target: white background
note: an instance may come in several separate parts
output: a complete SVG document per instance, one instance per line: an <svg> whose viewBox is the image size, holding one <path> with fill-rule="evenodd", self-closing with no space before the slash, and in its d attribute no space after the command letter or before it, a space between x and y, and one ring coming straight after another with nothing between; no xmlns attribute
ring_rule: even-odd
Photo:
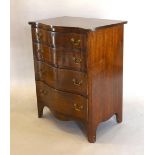
<svg viewBox="0 0 155 155"><path fill-rule="evenodd" d="M146 138L147 142L150 135L151 139L148 141L154 140L153 136L154 128L154 118L154 109L155 100L153 100L155 93L154 82L155 78L154 74L155 60L154 54L155 50L154 45L155 47L155 16L155 6L151 0L106 0L45 0L47 1L39 0L12 0L11 3L11 70L11 82L16 84L16 83L33 80L33 72L32 53L31 42L30 27L27 23L32 20L48 18L59 16L75 16L101 18L116 19L127 20L129 24L125 25L124 44L124 95L130 97L136 97L143 100L143 95L145 91L148 107L145 111L149 114L146 126L146 131L150 134ZM6 4L1 5L2 10L1 17L1 46L2 46L0 59L1 75L0 83L1 82L0 96L2 95L1 99L0 118L3 124L3 128L0 127L2 131L1 140L1 147L0 151L4 151L0 154L9 154L9 144L6 146L8 138L9 132L9 64L7 48L9 51L9 36L8 38L9 30L9 22L7 21L9 14L9 5L7 1L5 1ZM148 148L150 146L149 151L153 151L155 145L147 145ZM153 152L149 152L145 154L153 154ZM7 8L7 12L3 10Z"/></svg>

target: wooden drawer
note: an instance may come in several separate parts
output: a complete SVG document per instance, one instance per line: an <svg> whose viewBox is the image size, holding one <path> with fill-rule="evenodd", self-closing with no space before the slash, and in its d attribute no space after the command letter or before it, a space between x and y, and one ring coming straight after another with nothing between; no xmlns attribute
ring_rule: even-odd
<svg viewBox="0 0 155 155"><path fill-rule="evenodd" d="M81 51L77 49L73 49L57 48L53 48L47 45L39 43L33 43L33 47L34 55L38 61L47 62L45 63L51 64L55 66L57 66L61 68L67 68L76 70L81 71L85 71L86 69L86 53Z"/></svg>
<svg viewBox="0 0 155 155"><path fill-rule="evenodd" d="M57 64L56 59L56 54L54 50L53 51L52 47L49 46L44 44L37 43L33 43L33 52L36 60L37 59L39 61L45 62L49 64L55 65Z"/></svg>
<svg viewBox="0 0 155 155"><path fill-rule="evenodd" d="M57 71L58 69L54 67L52 67L45 63L37 61L35 61L35 72L36 76L35 76L37 81L39 80L44 82L50 86L56 88L57 90L57 81L58 73Z"/></svg>
<svg viewBox="0 0 155 155"><path fill-rule="evenodd" d="M81 71L86 71L86 52L82 52L79 50L73 49L75 50L71 49L73 50L65 49L59 49L56 51L57 59L57 63L60 68L67 68L76 70Z"/></svg>
<svg viewBox="0 0 155 155"><path fill-rule="evenodd" d="M86 47L86 35L81 34L77 33L62 33L49 31L38 28L32 28L32 38L34 42L39 42L47 44L50 46L55 47L53 48L60 47L75 49L85 49Z"/></svg>
<svg viewBox="0 0 155 155"><path fill-rule="evenodd" d="M40 80L44 82L50 86L60 90L66 91L83 95L83 96L87 96L87 76L85 73L81 72L64 69L61 69L53 67L45 63L41 62L37 61L39 62L35 62L35 64L36 70L35 68L36 76L36 80Z"/></svg>
<svg viewBox="0 0 155 155"><path fill-rule="evenodd" d="M79 95L77 95L69 93L56 90L52 88L51 88L42 82L38 81L37 83L36 81L37 94L38 102L42 102L43 104L47 106L52 110L59 113L64 114L71 117L83 120L87 120L87 100L86 98Z"/></svg>
<svg viewBox="0 0 155 155"><path fill-rule="evenodd" d="M74 33L63 33L54 32L52 33L53 37L54 41L55 39L54 44L55 42L54 47L61 47L75 49L83 49L83 51L86 47L86 36L82 34Z"/></svg>
<svg viewBox="0 0 155 155"><path fill-rule="evenodd" d="M35 42L40 42L48 45L52 45L52 41L54 41L52 39L52 35L51 31L47 31L39 28L32 28L32 40Z"/></svg>
<svg viewBox="0 0 155 155"><path fill-rule="evenodd" d="M64 90L68 91L67 90L73 93L77 93L82 95L87 96L87 75L85 73L76 71L69 70L63 69L59 69L58 72L58 89Z"/></svg>

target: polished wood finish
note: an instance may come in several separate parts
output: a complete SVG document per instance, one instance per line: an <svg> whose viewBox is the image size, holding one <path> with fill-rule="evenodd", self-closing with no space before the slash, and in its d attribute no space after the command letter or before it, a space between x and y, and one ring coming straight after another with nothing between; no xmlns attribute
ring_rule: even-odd
<svg viewBox="0 0 155 155"><path fill-rule="evenodd" d="M85 49L86 47L86 38L85 38L86 36L82 34L74 33L68 33L62 32L64 33L59 32L55 32L49 31L39 28L32 28L32 37L34 42L44 43L55 48L58 47L70 48L75 49L73 48L78 49Z"/></svg>
<svg viewBox="0 0 155 155"><path fill-rule="evenodd" d="M42 43L34 42L33 45L34 56L37 61L41 61L53 66L61 68L68 68L73 70L82 71L86 71L86 52L85 50L73 49L68 49L60 47L56 48L53 48L49 46Z"/></svg>
<svg viewBox="0 0 155 155"><path fill-rule="evenodd" d="M52 65L56 65L56 53L54 49L53 51L53 48L48 46L48 45L43 44L39 43L35 43L34 41L33 46L33 48L35 59L39 61L45 62Z"/></svg>
<svg viewBox="0 0 155 155"><path fill-rule="evenodd" d="M34 63L36 63L36 67L35 69L37 74L36 76L36 80L39 81L39 80L42 81L48 85L56 89L65 91L70 92L76 93L85 96L87 96L87 74L83 72L73 71L74 70L61 69L54 67L51 66L45 63L38 61Z"/></svg>
<svg viewBox="0 0 155 155"><path fill-rule="evenodd" d="M83 122L87 121L87 114L88 116L87 109L87 100L86 98L79 95L67 93L68 92L59 91L48 86L42 82L38 81L36 83L38 101L38 105L39 113L38 112L39 118L41 115L42 117L44 105L50 108L54 113L59 114L59 113L66 116L66 118L82 120Z"/></svg>
<svg viewBox="0 0 155 155"><path fill-rule="evenodd" d="M88 68L89 90L88 94L90 94L89 103L89 124L88 122L89 141L95 141L96 135L96 129L99 123L107 120L115 114L116 114L118 122L122 122L122 83L123 61L123 25L116 25L118 26L97 30L99 31L89 33L88 42L88 49L89 53L88 58Z"/></svg>
<svg viewBox="0 0 155 155"><path fill-rule="evenodd" d="M38 116L42 118L44 106L47 106L56 117L62 120L80 120L85 125L89 142L95 142L96 138L96 130L99 123L107 120L116 114L116 119L119 124L122 120L122 101L123 63L123 32L125 21L94 19L75 17L60 17L56 18L32 22L30 22L32 30L32 36L34 60L35 74L38 111Z"/></svg>
<svg viewBox="0 0 155 155"><path fill-rule="evenodd" d="M79 71L83 71L86 72L86 51L82 50L84 51L82 51L75 49L60 49L59 51L59 49L56 51L57 55L56 53L57 60L57 64L59 67L60 68L66 68Z"/></svg>
<svg viewBox="0 0 155 155"><path fill-rule="evenodd" d="M97 30L101 28L104 28L114 26L121 24L125 24L128 22L126 21L115 20L103 19L88 18L76 17L71 17L65 16L63 17L50 18L48 19L40 20L33 22L33 21L28 23L34 27L41 28L48 30L56 31L61 32L65 31L66 32L76 32L81 33L93 31Z"/></svg>

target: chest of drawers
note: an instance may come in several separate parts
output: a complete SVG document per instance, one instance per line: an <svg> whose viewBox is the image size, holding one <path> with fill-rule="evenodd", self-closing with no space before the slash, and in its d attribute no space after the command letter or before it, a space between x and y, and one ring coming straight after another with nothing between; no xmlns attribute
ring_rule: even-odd
<svg viewBox="0 0 155 155"><path fill-rule="evenodd" d="M96 138L96 129L99 123L107 120L115 114L117 122L122 122L122 84L123 62L123 28L126 21L82 18L78 17L59 17L50 19L32 22L28 22L31 26L34 62L36 86L38 116L42 117L43 113L43 109L46 105L56 117L62 120L75 120L80 121L85 125L89 142L95 142Z"/></svg>

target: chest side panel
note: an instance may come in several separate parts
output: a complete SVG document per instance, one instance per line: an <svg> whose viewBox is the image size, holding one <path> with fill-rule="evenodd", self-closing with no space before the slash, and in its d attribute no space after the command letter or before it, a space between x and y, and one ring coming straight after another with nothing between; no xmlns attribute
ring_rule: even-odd
<svg viewBox="0 0 155 155"><path fill-rule="evenodd" d="M90 32L89 34L88 41L88 69L89 97L89 120L96 124L97 124L102 121L104 121L110 118L113 114L117 113L121 108L122 110L122 84L123 62L123 25L117 25L115 26L98 30L94 32Z"/></svg>

